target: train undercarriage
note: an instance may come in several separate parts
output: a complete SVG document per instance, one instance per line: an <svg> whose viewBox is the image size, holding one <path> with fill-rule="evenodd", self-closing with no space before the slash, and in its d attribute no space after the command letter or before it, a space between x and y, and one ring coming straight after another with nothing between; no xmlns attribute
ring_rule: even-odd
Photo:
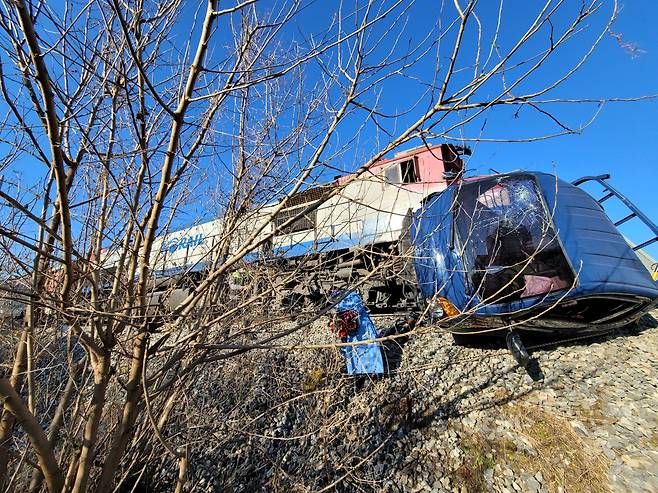
<svg viewBox="0 0 658 493"><path fill-rule="evenodd" d="M416 287L416 280L412 259L403 244L386 243L335 251L324 254L313 254L287 259L275 259L267 267L274 279L274 285L278 287L277 303L285 309L307 306L321 306L330 300L334 291L352 289L358 289L369 309L376 313L390 313L417 309L420 305L419 292Z"/></svg>

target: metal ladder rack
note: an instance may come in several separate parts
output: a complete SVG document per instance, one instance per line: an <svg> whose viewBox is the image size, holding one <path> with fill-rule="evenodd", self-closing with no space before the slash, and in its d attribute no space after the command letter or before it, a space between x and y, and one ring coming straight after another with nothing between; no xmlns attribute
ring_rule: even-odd
<svg viewBox="0 0 658 493"><path fill-rule="evenodd" d="M577 187L584 183L592 181L597 183L602 186L607 193L597 200L601 205L607 200L613 197L617 198L632 212L613 224L618 227L636 217L640 219L652 232L654 237L632 247L634 251L640 250L658 241L658 226L635 206L629 199L606 181L610 178L610 174L606 174L595 176L587 176L577 179L571 183Z"/></svg>

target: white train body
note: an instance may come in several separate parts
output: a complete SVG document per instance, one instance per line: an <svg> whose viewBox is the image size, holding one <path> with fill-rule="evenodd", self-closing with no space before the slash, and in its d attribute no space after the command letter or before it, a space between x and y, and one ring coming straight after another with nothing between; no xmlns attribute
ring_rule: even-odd
<svg viewBox="0 0 658 493"><path fill-rule="evenodd" d="M245 219L241 227L243 232L232 237L232 252L240 247L246 235L261 227L260 238L271 233L273 227L279 227L288 219L315 202L330 188L341 187L340 192L324 202L319 207L293 223L280 229L268 244L272 257L293 259L311 255L326 255L355 250L362 246L395 244L405 234L410 213L418 208L427 196L443 189L462 172L463 164L454 147L446 144L429 148L415 149L397 154L393 159L376 161L367 171L357 178L350 175L337 178L333 183L300 192L289 198L287 206L271 218L275 203L255 211ZM185 272L202 271L211 265L218 240L223 233L222 219L218 219L171 233L156 239L150 264L157 276L171 276ZM117 261L116 254L109 254L104 261L106 268L111 268Z"/></svg>
<svg viewBox="0 0 658 493"><path fill-rule="evenodd" d="M462 170L462 162L450 146L443 145L428 149L422 148L397 154L394 159L378 161L359 177L353 180L351 175L338 178L333 184L304 191L291 198L287 207L274 218L274 224L278 225L288 218L297 214L317 200L317 196L328 188L336 186L342 187L339 193L324 202L315 210L275 236L272 247L274 254L290 257L343 250L366 245L389 244L398 241L406 232L406 221L411 211L416 210L428 195L446 188L452 176L458 176Z"/></svg>

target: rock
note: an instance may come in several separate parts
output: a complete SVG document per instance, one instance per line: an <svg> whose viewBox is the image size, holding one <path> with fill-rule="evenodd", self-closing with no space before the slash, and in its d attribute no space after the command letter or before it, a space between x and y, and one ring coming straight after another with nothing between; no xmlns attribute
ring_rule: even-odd
<svg viewBox="0 0 658 493"><path fill-rule="evenodd" d="M571 420L570 423L571 427L579 434L583 436L588 436L589 434L586 427L585 426L581 421L575 420Z"/></svg>
<svg viewBox="0 0 658 493"><path fill-rule="evenodd" d="M611 461L613 461L617 459L617 455L615 454L613 450L611 450L607 445L603 448L603 452L606 457Z"/></svg>
<svg viewBox="0 0 658 493"><path fill-rule="evenodd" d="M536 480L533 476L527 473L523 473L521 476L521 479L524 485L523 491L525 491L533 493L537 493L541 487L540 482Z"/></svg>

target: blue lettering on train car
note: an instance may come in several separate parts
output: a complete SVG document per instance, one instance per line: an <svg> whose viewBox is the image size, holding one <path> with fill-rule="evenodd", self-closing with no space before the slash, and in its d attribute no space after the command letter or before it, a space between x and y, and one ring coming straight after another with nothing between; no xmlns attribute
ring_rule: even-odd
<svg viewBox="0 0 658 493"><path fill-rule="evenodd" d="M180 238L171 239L171 240L163 242L160 249L163 252L168 252L172 254L178 250L183 249L192 248L200 245L204 243L204 238L202 232L194 236L184 236Z"/></svg>

